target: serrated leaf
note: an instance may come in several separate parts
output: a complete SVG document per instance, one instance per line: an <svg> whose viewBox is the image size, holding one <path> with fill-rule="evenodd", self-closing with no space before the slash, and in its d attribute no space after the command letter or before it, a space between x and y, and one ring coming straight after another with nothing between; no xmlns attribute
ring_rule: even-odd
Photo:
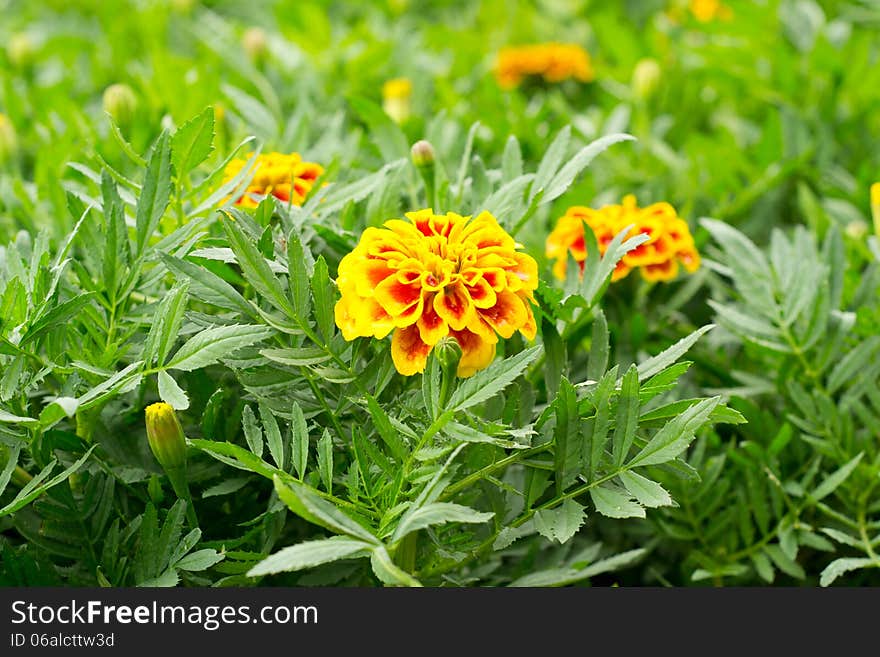
<svg viewBox="0 0 880 657"><path fill-rule="evenodd" d="M560 131L547 149L541 161L535 174L535 178L532 184L529 196L529 202L540 192L544 191L556 174L566 156L570 139L571 131L571 127L567 125Z"/></svg>
<svg viewBox="0 0 880 657"><path fill-rule="evenodd" d="M214 127L214 109L210 105L202 112L179 127L172 138L171 144L172 160L178 178L185 176L208 157L213 149Z"/></svg>
<svg viewBox="0 0 880 657"><path fill-rule="evenodd" d="M455 391L450 400L448 406L448 411L461 411L480 403L492 397L512 383L540 354L542 347L534 346L508 358L493 363L486 369L463 381Z"/></svg>
<svg viewBox="0 0 880 657"><path fill-rule="evenodd" d="M617 133L604 136L592 142L583 148L563 166L558 171L546 187L541 203L548 203L563 194L571 185L576 177L600 154L612 145L624 141L634 141L635 137L622 133Z"/></svg>
<svg viewBox="0 0 880 657"><path fill-rule="evenodd" d="M158 371L158 392L161 399L177 410L186 410L189 406L189 400L187 394L165 370Z"/></svg>
<svg viewBox="0 0 880 657"><path fill-rule="evenodd" d="M330 282L326 261L320 255L315 264L311 280L312 295L314 299L314 312L319 330L324 339L325 343L329 343L334 333L334 310L333 305L334 287Z"/></svg>
<svg viewBox="0 0 880 657"><path fill-rule="evenodd" d="M280 470L285 468L285 459L284 446L280 430L274 415L269 407L263 403L259 403L258 408L264 431L269 452L273 460Z"/></svg>
<svg viewBox="0 0 880 657"><path fill-rule="evenodd" d="M176 569L195 572L204 571L220 562L224 560L225 556L213 549L204 549L190 553L173 565Z"/></svg>
<svg viewBox="0 0 880 657"><path fill-rule="evenodd" d="M867 558L840 558L831 562L822 572L820 576L820 586L825 587L829 586L838 578L844 574L851 571L871 566L876 567L880 567L880 562Z"/></svg>
<svg viewBox="0 0 880 657"><path fill-rule="evenodd" d="M366 556L373 546L369 543L363 541L342 536L335 536L330 538L305 542L285 548L264 559L248 571L248 576L253 577L283 572L297 571L344 559Z"/></svg>
<svg viewBox="0 0 880 657"><path fill-rule="evenodd" d="M421 587L421 583L415 578L398 567L391 559L385 547L380 545L372 549L371 554L371 565L374 573L384 584L394 586Z"/></svg>
<svg viewBox="0 0 880 657"><path fill-rule="evenodd" d="M493 518L495 514L491 512L480 512L462 505L443 502L433 502L417 508L411 508L402 516L392 537L392 542L396 542L408 534L430 526L451 522L466 523L483 523Z"/></svg>
<svg viewBox="0 0 880 657"><path fill-rule="evenodd" d="M622 380L618 399L614 433L612 443L612 455L613 461L618 468L622 465L628 454L635 437L639 422L639 379L637 366L632 365L627 371Z"/></svg>
<svg viewBox="0 0 880 657"><path fill-rule="evenodd" d="M328 431L324 429L322 436L317 445L317 458L319 475L326 491L332 495L333 471L333 448L332 439Z"/></svg>
<svg viewBox="0 0 880 657"><path fill-rule="evenodd" d="M529 574L512 582L509 586L514 587L550 587L571 585L597 575L616 570L632 563L643 556L648 551L642 547L603 559L589 565L582 569L566 568L545 570Z"/></svg>
<svg viewBox="0 0 880 657"><path fill-rule="evenodd" d="M645 511L643 507L631 499L629 495L622 492L616 488L604 484L590 489L590 494L597 511L604 516L615 518L645 517Z"/></svg>
<svg viewBox="0 0 880 657"><path fill-rule="evenodd" d="M191 371L205 367L233 354L238 349L252 345L272 335L272 330L266 327L253 325L231 325L208 328L198 333L181 346L165 367L169 369L176 369L186 371Z"/></svg>
<svg viewBox="0 0 880 657"><path fill-rule="evenodd" d="M860 452L857 456L836 470L822 481L822 483L811 493L810 497L817 502L829 495L841 485L850 475L862 459L863 454Z"/></svg>
<svg viewBox="0 0 880 657"><path fill-rule="evenodd" d="M680 358L696 343L699 338L715 326L710 324L704 326L688 335L660 353L644 361L638 365L639 375L639 380L643 381L657 374L674 363Z"/></svg>
<svg viewBox="0 0 880 657"><path fill-rule="evenodd" d="M624 471L620 473L619 478L628 492L642 505L646 507L653 508L673 505L674 503L670 495L660 484L632 471Z"/></svg>
<svg viewBox="0 0 880 657"><path fill-rule="evenodd" d="M159 224L169 202L172 188L171 181L171 170L170 141L167 131L163 131L155 145L148 163L147 170L136 211L136 235L137 253L142 255L150 238Z"/></svg>
<svg viewBox="0 0 880 657"><path fill-rule="evenodd" d="M585 507L571 499L566 499L561 506L551 509L543 509L536 512L534 518L534 526L540 534L549 540L564 544L574 536L586 520Z"/></svg>
<svg viewBox="0 0 880 657"><path fill-rule="evenodd" d="M307 424L302 410L298 403L294 401L292 405L292 411L290 423L291 436L292 464L299 478L303 479L306 474L309 451L309 437Z"/></svg>
<svg viewBox="0 0 880 657"><path fill-rule="evenodd" d="M650 440L645 446L628 464L628 468L664 463L673 459L686 449L694 437L696 431L708 422L708 418L720 401L720 397L713 397L701 401L686 410L682 414L666 423Z"/></svg>

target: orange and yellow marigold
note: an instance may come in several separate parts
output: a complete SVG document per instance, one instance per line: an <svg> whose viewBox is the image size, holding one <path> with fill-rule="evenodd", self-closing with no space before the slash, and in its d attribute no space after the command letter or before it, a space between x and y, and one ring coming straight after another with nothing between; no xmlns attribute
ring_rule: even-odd
<svg viewBox="0 0 880 657"><path fill-rule="evenodd" d="M626 237L632 237L641 233L648 236L648 240L627 253L617 265L612 275L612 282L628 275L632 269L639 268L644 279L651 281L669 281L677 276L680 264L690 274L700 267L700 257L686 221L680 218L673 207L665 202L655 203L643 208L637 207L635 196L627 195L621 204L606 205L598 210L582 206L569 207L546 240L546 256L556 259L553 272L560 280L565 278L568 256L570 252L582 271L587 254L584 233L585 226L589 227L595 235L600 255L604 254L613 238L628 226L632 226Z"/></svg>
<svg viewBox="0 0 880 657"><path fill-rule="evenodd" d="M337 281L341 296L335 307L335 320L346 340L371 336L381 339L393 331L392 358L398 372L407 376L423 371L430 351L443 337L452 336L463 349L457 373L464 378L488 366L495 356L498 337L509 338L518 330L529 339L535 338L536 326L530 303L538 283L537 264L533 258L517 250L519 246L489 212L483 212L474 218L453 213L438 215L430 208L406 214L407 220L391 219L380 228L367 227L355 249L343 258L339 266Z"/></svg>
<svg viewBox="0 0 880 657"><path fill-rule="evenodd" d="M284 154L275 152L257 156L254 175L243 195L235 201L236 206L252 208L256 207L262 199L270 194L283 202L290 202L294 205L301 205L317 179L324 171L323 167L315 163L303 161L298 153ZM232 179L247 165L248 159L237 158L232 160L227 166L224 173L224 183Z"/></svg>
<svg viewBox="0 0 880 657"><path fill-rule="evenodd" d="M732 12L730 8L719 0L690 0L690 10L695 19L702 23L710 22L714 20L729 20L732 16Z"/></svg>
<svg viewBox="0 0 880 657"><path fill-rule="evenodd" d="M595 78L589 54L581 46L574 44L547 43L541 44L503 48L498 53L494 69L495 76L500 86L507 89L516 87L527 77L540 76L547 82L557 82L571 78L587 83Z"/></svg>

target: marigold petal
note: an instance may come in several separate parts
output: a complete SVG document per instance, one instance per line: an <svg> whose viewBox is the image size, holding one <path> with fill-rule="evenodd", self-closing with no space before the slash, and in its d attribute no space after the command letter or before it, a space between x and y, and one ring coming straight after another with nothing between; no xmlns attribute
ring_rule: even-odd
<svg viewBox="0 0 880 657"><path fill-rule="evenodd" d="M486 368L494 359L496 351L496 343L491 342L472 332L466 330L450 332L462 348L462 355L457 368L457 376L464 378L470 377L478 371Z"/></svg>
<svg viewBox="0 0 880 657"><path fill-rule="evenodd" d="M422 301L422 291L417 279L413 282L402 282L400 278L401 272L394 276L386 278L375 288L374 297L390 316L395 318L416 308L421 309ZM407 324L416 322L417 317Z"/></svg>
<svg viewBox="0 0 880 657"><path fill-rule="evenodd" d="M444 319L453 330L463 330L471 320L474 312L474 306L465 286L460 282L447 286L434 297L433 306L438 315Z"/></svg>
<svg viewBox="0 0 880 657"><path fill-rule="evenodd" d="M529 303L524 301L527 317L525 322L519 329L521 334L529 340L534 340L537 333L537 329L536 322L533 311Z"/></svg>
<svg viewBox="0 0 880 657"><path fill-rule="evenodd" d="M478 310L480 316L502 337L506 339L511 337L515 331L524 325L527 319L525 303L520 297L513 293L505 290L497 295L497 303L491 308Z"/></svg>
<svg viewBox="0 0 880 657"><path fill-rule="evenodd" d="M429 295L426 299L423 311L416 324L418 328L421 340L425 343L432 346L436 344L444 337L449 334L449 327L447 323L436 311L433 304L433 300Z"/></svg>
<svg viewBox="0 0 880 657"><path fill-rule="evenodd" d="M391 350L392 360L398 372L403 375L410 376L424 371L427 359L432 347L424 342L420 336L420 332L417 326L413 325L405 328L397 328L393 333Z"/></svg>

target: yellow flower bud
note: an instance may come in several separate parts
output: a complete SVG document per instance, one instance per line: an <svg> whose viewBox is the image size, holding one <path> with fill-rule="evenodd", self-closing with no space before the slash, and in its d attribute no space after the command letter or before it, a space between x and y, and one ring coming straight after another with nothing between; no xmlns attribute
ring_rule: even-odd
<svg viewBox="0 0 880 657"><path fill-rule="evenodd" d="M846 224L845 233L850 237L857 240L863 239L868 234L868 225L865 221L859 220L854 220Z"/></svg>
<svg viewBox="0 0 880 657"><path fill-rule="evenodd" d="M127 84L113 84L106 88L103 94L103 110L108 113L119 126L125 126L129 124L133 118L137 107L137 98L133 90Z"/></svg>
<svg viewBox="0 0 880 657"><path fill-rule="evenodd" d="M12 159L18 153L18 139L14 127L8 117L4 114L0 114L0 164Z"/></svg>
<svg viewBox="0 0 880 657"><path fill-rule="evenodd" d="M16 33L11 36L7 45L7 52L10 62L17 68L24 68L32 63L35 50L33 41L27 33Z"/></svg>
<svg viewBox="0 0 880 657"><path fill-rule="evenodd" d="M633 71L631 84L635 96L639 99L644 100L652 96L656 91L659 85L662 71L660 65L655 59L649 58L644 58L638 61Z"/></svg>
<svg viewBox="0 0 880 657"><path fill-rule="evenodd" d="M253 61L258 61L264 58L268 51L268 41L266 33L262 28L256 27L251 27L245 30L242 39L242 47L249 58Z"/></svg>
<svg viewBox="0 0 880 657"><path fill-rule="evenodd" d="M147 435L150 447L157 460L167 472L180 470L186 463L186 445L184 433L174 410L168 403L160 402L148 406L145 410L145 416Z"/></svg>
<svg viewBox="0 0 880 657"><path fill-rule="evenodd" d="M388 116L394 121L399 124L404 122L411 116L411 107L412 85L411 81L406 78L395 78L384 83L382 88L383 102L383 109Z"/></svg>

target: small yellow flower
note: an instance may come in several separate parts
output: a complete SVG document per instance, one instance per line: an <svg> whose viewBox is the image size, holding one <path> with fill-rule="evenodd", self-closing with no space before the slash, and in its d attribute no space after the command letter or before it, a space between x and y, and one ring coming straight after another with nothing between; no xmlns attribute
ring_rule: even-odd
<svg viewBox="0 0 880 657"><path fill-rule="evenodd" d="M646 99L652 96L659 86L662 75L662 71L659 63L655 59L649 58L643 58L638 61L633 70L631 86L636 97L642 100Z"/></svg>
<svg viewBox="0 0 880 657"><path fill-rule="evenodd" d="M406 78L396 78L387 81L382 85L383 109L390 118L399 124L404 122L410 117L411 113L412 84L410 80Z"/></svg>
<svg viewBox="0 0 880 657"><path fill-rule="evenodd" d="M264 58L268 52L268 38L265 30L259 27L249 27L244 32L242 38L242 46L249 59L254 62L258 62Z"/></svg>
<svg viewBox="0 0 880 657"><path fill-rule="evenodd" d="M565 280L568 254L572 255L582 273L587 254L583 227L588 226L595 235L600 255L604 255L612 239L627 226L631 226L626 238L642 234L649 236L646 241L627 253L617 264L611 279L615 282L628 275L632 269L638 268L643 278L650 281L668 281L676 278L680 265L691 274L700 267L700 259L687 223L679 217L671 204L662 202L639 208L633 195L627 195L620 204L607 205L597 210L582 206L569 207L546 240L546 256L556 260L553 270L556 277Z"/></svg>
<svg viewBox="0 0 880 657"><path fill-rule="evenodd" d="M335 307L335 320L346 340L370 336L381 339L393 331L391 356L398 372L408 376L424 371L429 353L443 338L452 337L458 342L462 353L457 369L458 376L467 377L488 366L494 358L499 337L510 338L517 330L529 339L535 339L536 325L530 303L538 283L537 264L533 258L517 250L519 246L488 211L473 218L452 213L437 215L431 208L405 214L408 220L391 219L381 228L367 228L355 249L343 258L339 266L337 284L342 295Z"/></svg>
<svg viewBox="0 0 880 657"><path fill-rule="evenodd" d="M732 10L726 5L719 0L690 0L690 10L695 19L700 22L706 23L715 20L729 20L732 16Z"/></svg>
<svg viewBox="0 0 880 657"><path fill-rule="evenodd" d="M284 154L275 152L257 156L254 176L245 192L235 203L239 207L255 208L261 200L270 194L283 202L288 202L300 206L324 170L319 164L303 161L299 153ZM249 158L235 158L227 166L224 173L224 183L235 177L247 163Z"/></svg>
<svg viewBox="0 0 880 657"><path fill-rule="evenodd" d="M594 72L589 54L581 46L574 44L547 43L541 44L503 48L498 53L494 69L495 76L501 88L510 89L519 85L525 78L539 76L546 82L553 83L568 79L575 79L585 83L594 80Z"/></svg>

